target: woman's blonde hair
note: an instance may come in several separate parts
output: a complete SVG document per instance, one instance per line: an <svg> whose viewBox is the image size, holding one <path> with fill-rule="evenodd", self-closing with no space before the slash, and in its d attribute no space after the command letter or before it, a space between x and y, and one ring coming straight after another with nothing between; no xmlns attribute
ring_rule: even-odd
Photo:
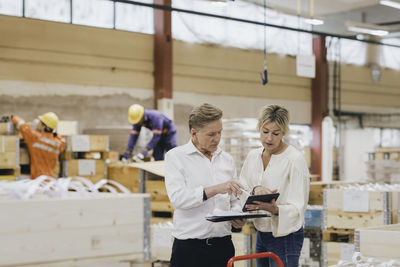
<svg viewBox="0 0 400 267"><path fill-rule="evenodd" d="M272 105L268 106L264 106L261 111L260 114L258 121L257 128L259 132L263 126L267 123L271 123L275 122L283 132L283 136L287 134L289 130L289 113L287 109L278 105Z"/></svg>
<svg viewBox="0 0 400 267"><path fill-rule="evenodd" d="M189 116L189 129L190 131L193 127L195 129L199 129L203 128L205 124L214 121L221 119L223 114L222 110L210 104L205 103L200 106L194 107Z"/></svg>

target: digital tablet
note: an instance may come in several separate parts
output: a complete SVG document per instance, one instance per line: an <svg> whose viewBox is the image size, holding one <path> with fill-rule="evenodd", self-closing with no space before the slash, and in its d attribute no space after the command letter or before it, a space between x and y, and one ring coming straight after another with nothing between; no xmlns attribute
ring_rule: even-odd
<svg viewBox="0 0 400 267"><path fill-rule="evenodd" d="M259 218L262 217L271 217L267 214L263 214L253 213L249 214L245 213L247 214L232 216L212 216L206 217L206 220L213 222L219 222L236 220L241 219Z"/></svg>
<svg viewBox="0 0 400 267"><path fill-rule="evenodd" d="M276 200L279 196L281 194L277 193L273 193L271 194L257 195L253 195L248 197L245 204L244 205L242 210L245 212L248 211L246 207L247 204L254 204L254 201L267 202L271 202L273 198L274 199Z"/></svg>

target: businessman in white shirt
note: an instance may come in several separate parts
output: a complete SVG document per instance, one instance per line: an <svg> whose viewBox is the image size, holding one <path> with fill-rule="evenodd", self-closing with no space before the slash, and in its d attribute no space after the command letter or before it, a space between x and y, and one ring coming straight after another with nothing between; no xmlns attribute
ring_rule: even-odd
<svg viewBox="0 0 400 267"><path fill-rule="evenodd" d="M222 129L222 111L216 107L209 104L204 104L193 109L189 117L189 127L192 139L186 144L175 148L166 153L165 164L165 182L169 198L175 209L173 221L174 225L173 233L174 239L171 257L171 267L225 267L229 259L234 256L234 248L231 238L231 227L240 228L245 224L244 220L239 220L215 223L207 221L205 217L215 209L238 211L242 208L237 196L241 194L241 186L238 182L233 158L218 147L220 141Z"/></svg>

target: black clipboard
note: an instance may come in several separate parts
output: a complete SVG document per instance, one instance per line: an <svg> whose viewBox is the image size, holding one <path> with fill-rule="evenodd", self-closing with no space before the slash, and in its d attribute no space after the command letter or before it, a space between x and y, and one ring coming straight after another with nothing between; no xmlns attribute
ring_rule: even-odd
<svg viewBox="0 0 400 267"><path fill-rule="evenodd" d="M243 207L242 211L244 212L248 211L246 207L247 204L254 204L254 201L267 202L271 202L274 198L276 201L280 194L278 193L271 193L273 194L255 195L249 196L246 201L246 202Z"/></svg>
<svg viewBox="0 0 400 267"><path fill-rule="evenodd" d="M271 217L267 214L263 213L251 213L253 214L248 214L229 216L214 216L206 217L206 220L213 222L221 222L234 220L241 219L259 218L262 217Z"/></svg>

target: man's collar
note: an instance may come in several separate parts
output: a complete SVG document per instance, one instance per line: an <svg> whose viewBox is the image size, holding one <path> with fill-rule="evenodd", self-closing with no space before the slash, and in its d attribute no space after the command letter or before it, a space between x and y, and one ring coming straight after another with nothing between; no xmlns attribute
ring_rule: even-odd
<svg viewBox="0 0 400 267"><path fill-rule="evenodd" d="M193 143L191 138L188 143L187 143L185 148L185 152L188 154L196 153L196 152L201 154L204 155ZM216 151L212 154L214 155L212 156L220 154L222 151L219 146Z"/></svg>

